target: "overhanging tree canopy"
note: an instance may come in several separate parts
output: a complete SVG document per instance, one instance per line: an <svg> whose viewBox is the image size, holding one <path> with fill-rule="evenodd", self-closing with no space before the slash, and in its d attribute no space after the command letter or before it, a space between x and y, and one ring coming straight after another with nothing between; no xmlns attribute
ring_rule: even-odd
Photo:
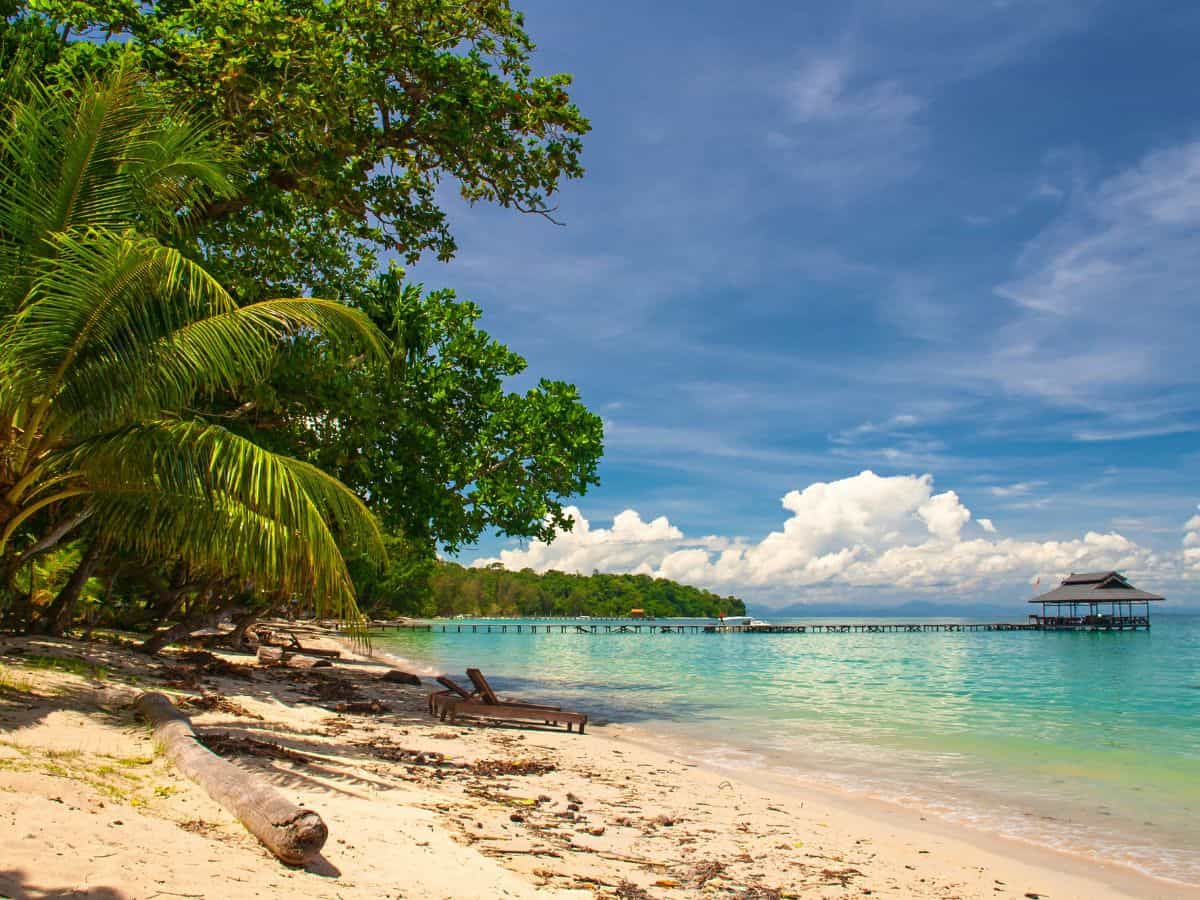
<svg viewBox="0 0 1200 900"><path fill-rule="evenodd" d="M394 272L377 278L356 300L389 341L391 357L366 359L351 367L320 337L303 337L289 344L277 361L271 378L229 416L250 426L268 445L316 464L359 492L387 529L421 545L439 544L449 552L474 541L489 526L504 534L547 540L572 525L561 501L595 485L603 438L602 420L585 407L573 385L544 379L525 392L508 391L506 380L525 371L526 360L478 328L479 308L444 290L423 295L419 286L403 284Z"/></svg>
<svg viewBox="0 0 1200 900"><path fill-rule="evenodd" d="M470 203L481 200L536 214L552 215L560 180L581 176L581 139L590 126L569 98L570 75L534 76L531 60L534 48L521 16L503 0L174 0L152 4L98 0L26 0L15 7L18 16L36 12L67 41L64 65L94 67L112 51L96 44L127 40L139 49L152 76L174 99L209 110L241 155L248 172L236 192L208 203L196 223L200 237L220 254L218 274L241 294L326 286L373 269L378 250L392 251L412 262L427 250L448 259L456 248L437 189L447 181Z"/></svg>

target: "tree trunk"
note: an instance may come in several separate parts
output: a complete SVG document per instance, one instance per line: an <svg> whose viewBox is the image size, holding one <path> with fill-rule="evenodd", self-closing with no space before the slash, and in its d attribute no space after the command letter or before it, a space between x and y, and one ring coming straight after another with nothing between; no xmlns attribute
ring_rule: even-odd
<svg viewBox="0 0 1200 900"><path fill-rule="evenodd" d="M231 813L279 859L290 865L303 865L319 853L329 835L326 825L317 813L294 804L265 782L212 753L199 741L188 718L177 710L163 694L152 692L141 694L135 702L136 710L153 725L155 739L179 770Z"/></svg>
<svg viewBox="0 0 1200 900"><path fill-rule="evenodd" d="M52 549L65 537L72 531L77 528L93 514L93 510L85 509L74 516L61 522L53 529L20 554L21 565L27 564L36 557Z"/></svg>
<svg viewBox="0 0 1200 900"><path fill-rule="evenodd" d="M257 658L259 663L271 665L282 665L286 663L287 656L283 648L265 646L261 645L257 649Z"/></svg>
<svg viewBox="0 0 1200 900"><path fill-rule="evenodd" d="M31 595L27 592L19 592L15 590L9 590L7 598L0 599L0 628L9 629L19 632L25 632L29 630L30 623L29 618L32 608ZM10 584L2 587L11 588Z"/></svg>
<svg viewBox="0 0 1200 900"><path fill-rule="evenodd" d="M187 594L204 586L206 582L189 582L186 574L180 567L168 583L157 591L156 601L148 612L148 620L152 622L161 622L175 615L181 606Z"/></svg>
<svg viewBox="0 0 1200 900"><path fill-rule="evenodd" d="M30 591L19 591L15 582L21 565L20 558L8 554L0 557L0 627L21 632L28 631L32 623L29 618L32 607L32 575Z"/></svg>
<svg viewBox="0 0 1200 900"><path fill-rule="evenodd" d="M246 651L246 631L260 619L260 613L252 611L243 613L235 617L234 622L235 627L229 638L232 649Z"/></svg>
<svg viewBox="0 0 1200 900"><path fill-rule="evenodd" d="M149 655L154 655L170 644L188 636L194 631L200 628L215 624L217 620L235 604L235 598L229 598L215 610L203 616L194 618L187 616L184 621L157 632L136 648L137 652Z"/></svg>
<svg viewBox="0 0 1200 900"><path fill-rule="evenodd" d="M273 647L260 645L257 650L257 659L260 664L268 666L278 666L302 669L333 667L333 662L327 658L290 652L278 647Z"/></svg>
<svg viewBox="0 0 1200 900"><path fill-rule="evenodd" d="M47 609L40 624L40 629L43 633L60 637L70 626L77 603L83 588L99 564L102 552L102 542L97 539L92 541L86 550L79 564L57 596Z"/></svg>
<svg viewBox="0 0 1200 900"><path fill-rule="evenodd" d="M105 583L105 590L98 607L90 610L86 620L86 625L83 637L83 641L90 642L97 619L101 612L109 608L122 567L119 563L114 571L109 575Z"/></svg>

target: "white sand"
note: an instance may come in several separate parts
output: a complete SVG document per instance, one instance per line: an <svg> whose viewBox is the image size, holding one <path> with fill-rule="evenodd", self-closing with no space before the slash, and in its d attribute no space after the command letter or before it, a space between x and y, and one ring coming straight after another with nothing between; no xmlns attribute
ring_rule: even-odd
<svg viewBox="0 0 1200 900"><path fill-rule="evenodd" d="M289 869L278 862L225 811L154 753L148 729L134 720L127 706L137 690L160 685L170 672L123 651L66 641L19 641L0 639L0 653L17 643L46 655L87 657L110 668L103 681L23 666L18 657L0 655L0 745L0 896L456 898L621 896L840 897L1200 897L1200 890L922 819L916 812L782 782L751 782L663 755L644 745L647 733L611 726L578 734L525 728L444 726L427 717L426 689L377 682L380 665L359 660L338 664L333 674L390 706L388 715L340 715L319 707L285 671L259 672L252 681L205 676L204 683L261 720L238 714L237 707L192 713L198 731L268 740L305 756L303 761L244 755L235 758L326 819L331 835L321 858L306 869ZM486 761L554 767L540 774L504 774L466 767Z"/></svg>

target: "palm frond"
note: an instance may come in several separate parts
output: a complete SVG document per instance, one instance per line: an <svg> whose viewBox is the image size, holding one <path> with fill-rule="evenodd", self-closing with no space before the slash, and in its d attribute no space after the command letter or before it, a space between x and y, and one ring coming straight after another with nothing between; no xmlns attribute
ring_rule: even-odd
<svg viewBox="0 0 1200 900"><path fill-rule="evenodd" d="M297 298L264 301L194 321L152 343L131 345L116 351L92 355L76 367L65 381L58 399L58 414L76 417L79 427L105 431L132 412L154 419L166 412L177 414L201 392L219 389L234 390L262 379L279 350L280 342L298 333L319 334L324 341L352 352L383 358L382 337L362 312L330 301Z"/></svg>
<svg viewBox="0 0 1200 900"><path fill-rule="evenodd" d="M134 234L92 230L79 234L58 233L48 239L55 260L35 277L23 306L0 327L0 342L5 348L0 370L28 391L52 398L75 363L97 355L126 353L140 345L151 343L198 318L236 310L234 300L200 265L157 241Z"/></svg>
<svg viewBox="0 0 1200 900"><path fill-rule="evenodd" d="M203 493L165 494L156 484L109 489L94 500L94 518L110 541L124 551L151 562L167 558L183 562L190 570L206 572L220 578L235 580L258 589L303 598L311 602L317 615L352 621L358 616L353 590L347 579L323 587L313 574L312 551L324 549L297 538L292 527L229 499L217 500Z"/></svg>
<svg viewBox="0 0 1200 900"><path fill-rule="evenodd" d="M25 97L3 105L7 122L0 139L0 231L16 244L36 248L52 233L97 227L117 231L136 225L158 233L177 229L180 219L205 200L227 196L234 192L232 155L210 128L172 112L169 106L144 84L133 53L125 55L105 80L88 78L66 91L34 86Z"/></svg>
<svg viewBox="0 0 1200 900"><path fill-rule="evenodd" d="M109 76L50 89L35 83L10 91L11 81L0 77L0 495L0 558L12 563L10 539L72 510L83 510L104 539L155 560L174 560L262 590L306 595L321 613L357 622L353 587L339 548L382 562L385 553L378 525L363 503L346 487L312 466L280 456L217 426L177 418L199 394L245 386L261 379L282 341L310 334L340 348L386 357L383 338L364 314L328 301L298 297L240 306L199 263L165 244L205 202L230 194L235 166L212 130L167 107L141 77L131 54Z"/></svg>
<svg viewBox="0 0 1200 900"><path fill-rule="evenodd" d="M338 540L380 563L387 557L377 522L358 498L337 480L304 463L274 454L218 426L184 421L133 425L119 432L83 442L72 453L73 467L85 477L99 510L131 492L144 495L140 505L150 521L169 520L175 524L147 540L159 541L159 552L188 537L188 554L202 554L205 539L228 552L225 537L191 524L185 511L176 522L172 509L194 505L177 503L180 497L194 498L201 507L206 503L223 514L240 511L279 525L246 546L262 548L262 553L230 554L246 577L262 576L293 589L305 584L318 604L353 605L353 588L338 548ZM121 532L138 527L133 520L111 524ZM98 511L95 523L102 528L107 520ZM213 521L202 516L194 521Z"/></svg>

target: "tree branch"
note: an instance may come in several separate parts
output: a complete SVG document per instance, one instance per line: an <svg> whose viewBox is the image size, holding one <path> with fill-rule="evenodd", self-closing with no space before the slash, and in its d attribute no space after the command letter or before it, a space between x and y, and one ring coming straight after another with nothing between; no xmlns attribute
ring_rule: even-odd
<svg viewBox="0 0 1200 900"><path fill-rule="evenodd" d="M62 522L19 555L20 564L25 564L35 557L57 545L66 535L84 522L93 515L95 509L87 508Z"/></svg>

